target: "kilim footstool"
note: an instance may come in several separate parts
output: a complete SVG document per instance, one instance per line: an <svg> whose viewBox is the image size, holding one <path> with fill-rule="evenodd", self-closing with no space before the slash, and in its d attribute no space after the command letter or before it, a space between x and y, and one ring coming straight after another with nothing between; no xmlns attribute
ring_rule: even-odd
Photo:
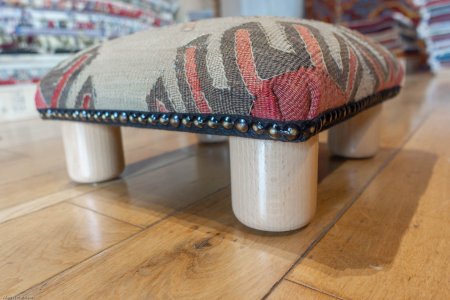
<svg viewBox="0 0 450 300"><path fill-rule="evenodd" d="M269 231L285 231L300 228L312 220L316 207L318 148L318 133L329 128L329 145L332 153L351 158L373 157L378 148L379 116L382 102L393 97L399 92L404 72L394 57L383 47L357 33L346 28L313 21L268 17L239 17L214 19L149 30L92 47L59 64L40 82L36 96L36 106L44 119L71 121L63 123L63 134L69 175L76 182L93 182L107 180L118 176L124 168L120 126L129 126L206 134L210 137L229 136L233 210L238 219L249 227Z"/></svg>

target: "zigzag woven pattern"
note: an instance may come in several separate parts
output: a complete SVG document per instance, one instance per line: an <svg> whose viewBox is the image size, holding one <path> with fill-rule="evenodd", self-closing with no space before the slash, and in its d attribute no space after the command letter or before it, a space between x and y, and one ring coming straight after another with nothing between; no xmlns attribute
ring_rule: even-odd
<svg viewBox="0 0 450 300"><path fill-rule="evenodd" d="M150 30L104 43L82 52L57 66L41 81L36 96L37 109L70 109L94 111L98 110L129 111L148 113L187 113L199 115L230 115L272 120L282 122L311 120L326 112L390 89L400 86L404 75L403 70L391 53L376 43L355 32L345 28L314 21L269 17L237 18L214 19Z"/></svg>

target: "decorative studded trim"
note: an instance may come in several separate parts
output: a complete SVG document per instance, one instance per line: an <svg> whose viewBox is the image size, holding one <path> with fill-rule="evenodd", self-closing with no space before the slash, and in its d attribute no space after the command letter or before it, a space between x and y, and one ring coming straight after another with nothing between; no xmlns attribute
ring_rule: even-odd
<svg viewBox="0 0 450 300"><path fill-rule="evenodd" d="M194 133L233 136L262 139L270 139L288 142L303 142L322 131L350 118L367 109L397 95L401 87L395 87L380 92L356 102L352 102L337 108L328 111L311 120L290 121L286 122L243 116L211 114L167 113L159 113L128 111L94 110L56 109L38 109L43 119L78 121L125 126L190 132Z"/></svg>

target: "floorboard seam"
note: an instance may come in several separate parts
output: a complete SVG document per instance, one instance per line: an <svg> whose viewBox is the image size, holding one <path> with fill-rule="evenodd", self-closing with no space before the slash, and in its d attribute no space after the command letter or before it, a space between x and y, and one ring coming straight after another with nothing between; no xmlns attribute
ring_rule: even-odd
<svg viewBox="0 0 450 300"><path fill-rule="evenodd" d="M65 202L77 197L79 197L87 194L95 190L91 190L84 193L82 193L76 196L69 197L58 202L51 204L29 212L19 216L4 221L0 221L0 225L6 224L8 222L21 218L48 208L50 208ZM33 201L40 198L38 198L31 200ZM51 195L55 194L56 193L52 193Z"/></svg>
<svg viewBox="0 0 450 300"><path fill-rule="evenodd" d="M72 205L82 209L85 209L99 215L109 218L114 220L131 226L136 227L140 229L145 229L145 227L140 225L134 224L128 222L106 214L95 210L88 207L85 207L76 203L74 203L70 201L63 201L64 203Z"/></svg>
<svg viewBox="0 0 450 300"><path fill-rule="evenodd" d="M139 234L142 233L142 229L141 231L137 231L137 232L120 241L109 246L95 253L94 254L83 259L77 263L73 265L68 268L61 271L45 279L40 282L35 284L12 297L18 299L22 298L22 295L28 291L52 279L72 269L86 261L98 255L114 246L119 244L130 239ZM24 299L28 299L30 298L26 298Z"/></svg>
<svg viewBox="0 0 450 300"><path fill-rule="evenodd" d="M326 291L321 290L316 288L312 286L307 285L303 283L297 282L290 279L285 278L284 280L285 280L292 283L306 288L320 293L331 297L337 299L341 300L345 300L345 298L340 297Z"/></svg>
<svg viewBox="0 0 450 300"><path fill-rule="evenodd" d="M81 194L64 199L59 202L49 205L27 213L23 215L10 219L4 221L0 221L0 225L8 222L28 215L56 205L60 204L64 202L68 202L73 199L79 197L83 196L92 192L96 192L106 188L112 185L118 181L123 180L120 176L119 178L111 181L98 184L91 190ZM168 163L169 164L162 165L154 168L150 168L150 169L143 173L135 174L130 174L127 179L136 177L137 176L142 175L150 171L154 171L164 167L166 167L183 160L188 159L196 154L192 153L184 157ZM49 195L57 194L53 193ZM49 196L48 194L44 196ZM30 201L37 200L34 199ZM142 227L145 228L147 227Z"/></svg>
<svg viewBox="0 0 450 300"><path fill-rule="evenodd" d="M30 178L36 177L47 174L49 173L48 169L47 171L37 174L32 174L28 176L20 178L5 182L0 183L0 187L20 182L26 180ZM50 171L51 173L55 172L55 173L60 171L63 170L63 167L58 166L54 168L56 169ZM64 162L65 161L61 162L64 163Z"/></svg>

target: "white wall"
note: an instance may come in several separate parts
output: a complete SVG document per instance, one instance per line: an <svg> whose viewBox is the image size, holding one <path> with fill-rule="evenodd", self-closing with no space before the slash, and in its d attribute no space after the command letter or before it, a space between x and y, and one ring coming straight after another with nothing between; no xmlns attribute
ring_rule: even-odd
<svg viewBox="0 0 450 300"><path fill-rule="evenodd" d="M304 14L304 0L221 0L221 6L222 16L250 16L265 15L276 16L297 17L302 17Z"/></svg>
<svg viewBox="0 0 450 300"><path fill-rule="evenodd" d="M199 10L197 11L208 10L213 10L214 6L213 5L213 1L211 0L180 0L179 3L180 4L180 8L177 14L177 20L181 22L188 21L187 16L187 15L190 11L194 11Z"/></svg>

